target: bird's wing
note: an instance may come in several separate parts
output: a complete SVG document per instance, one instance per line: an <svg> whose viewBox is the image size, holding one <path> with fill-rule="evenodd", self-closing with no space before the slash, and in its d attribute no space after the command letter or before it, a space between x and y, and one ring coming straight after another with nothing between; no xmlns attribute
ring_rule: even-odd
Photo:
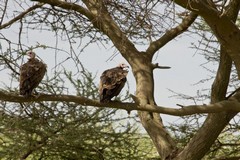
<svg viewBox="0 0 240 160"><path fill-rule="evenodd" d="M100 78L100 82L99 89L100 93L103 89L107 89L109 90L115 88L117 84L122 83L122 79L125 79L128 73L128 71L117 68L112 68L114 69L110 69L103 72Z"/></svg>
<svg viewBox="0 0 240 160"><path fill-rule="evenodd" d="M118 95L122 89L126 81L126 77L128 73L129 72L118 67L117 67L115 68L114 68L107 70L103 72L100 78L99 91L100 97L100 101L108 101L113 97Z"/></svg>
<svg viewBox="0 0 240 160"><path fill-rule="evenodd" d="M23 90L31 90L38 86L38 85L41 81L43 78L46 71L46 66L43 62L36 60L31 60L33 61L29 61L21 66L20 71L20 93L22 89Z"/></svg>

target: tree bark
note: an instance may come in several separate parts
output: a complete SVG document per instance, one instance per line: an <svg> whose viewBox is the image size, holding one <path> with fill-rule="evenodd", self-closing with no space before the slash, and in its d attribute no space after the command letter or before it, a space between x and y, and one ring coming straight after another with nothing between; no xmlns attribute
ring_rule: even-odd
<svg viewBox="0 0 240 160"><path fill-rule="evenodd" d="M238 51L240 49L239 46L235 46L236 42L231 43L236 40L240 32L236 30L236 25L229 21L235 21L238 14L239 8L239 1L237 5L230 5L229 9L222 17L214 16L211 14L200 11L199 14L203 16L206 21L214 32L218 39L221 44L221 51L219 67L217 73L215 80L212 86L211 103L215 103L225 99L226 94L230 76L232 63L232 58L235 62L236 67L239 71L239 66L240 59ZM178 155L176 159L181 160L185 159L192 160L200 160L208 152L210 148L221 132L229 122L238 112L223 112L216 114L209 114L202 127L201 127L181 153ZM233 45L238 49L229 50ZM233 32L235 33L234 37L236 38L231 39ZM195 9L198 9L199 6L194 5ZM234 59L238 57L238 60ZM238 43L240 42L239 38Z"/></svg>
<svg viewBox="0 0 240 160"><path fill-rule="evenodd" d="M163 160L166 159L175 148L176 144L170 136L166 129L165 129L160 116L159 114L155 113L139 111L138 114L142 123L142 124L148 133L157 149L157 150L159 154ZM150 54L149 57L143 58L142 57L134 60L134 62L132 66L133 68L133 73L136 79L136 98L137 96L139 106L144 106L148 104L153 105L155 105L155 102L153 93L154 89L153 70L151 62Z"/></svg>
<svg viewBox="0 0 240 160"><path fill-rule="evenodd" d="M218 40L229 56L230 56L236 67L238 75L239 80L240 78L240 45L239 47L240 39L240 31L234 20L233 20L236 16L239 10L240 6L240 2L236 0L230 1L230 5L223 10L227 10L223 13L219 12L216 8L217 7L209 3L211 1L205 0L191 0L193 1L185 0L176 0L173 2L175 2L181 6L194 12L198 14L202 17L203 17L205 21L209 26ZM229 14L235 14L231 16ZM228 10L233 10L231 11Z"/></svg>
<svg viewBox="0 0 240 160"><path fill-rule="evenodd" d="M36 1L42 2L68 10L73 10L87 17L90 22L98 29L107 36L108 36L124 58L128 61L132 68L137 85L136 96L137 102L131 105L131 110L138 106L140 110L150 109L148 110L176 114L176 110L172 110L168 109L167 112L165 108L155 109L156 106L153 93L154 89L153 68L151 63L154 53L169 41L182 32L187 29L188 25L192 23L199 13L203 17L212 29L226 52L234 62L238 71L239 76L240 74L240 49L239 45L240 37L240 31L233 22L229 18L227 14L220 15L215 6L210 5L208 0L180 0L175 0L175 2L191 10L197 14L192 13L190 17L185 19L187 25L174 28L173 30L169 30L164 36L152 43L150 45L146 52L139 52L131 41L127 38L126 34L122 32L120 28L112 18L101 0L83 0L83 2L86 6L86 8L77 4L58 0L33 0ZM236 113L227 113L223 112L219 114L210 114L201 128L191 140L181 153L177 157L176 159L200 159L204 156L220 133L234 115ZM175 143L165 128L159 114L150 112L140 111L138 113L144 127L152 139L162 159L170 159L172 153L176 150ZM227 81L218 83L220 77L217 76L212 91L212 102L217 102L224 99L225 97L227 86L229 79L224 79ZM82 97L70 96L61 96L63 97L52 96L52 98L61 98L71 102L70 98L78 103L80 98L82 105L90 104L97 106L103 107L103 105ZM120 103L121 107L127 110L127 105ZM184 107L179 114L186 113ZM110 107L114 107L113 104L106 104ZM240 3L238 1L234 0L230 2ZM229 72L229 66L224 75ZM217 89L220 87L224 87L221 91ZM216 105L221 109L221 103ZM235 108L239 103L233 103ZM195 108L201 110L204 106ZM225 70L219 68L219 72ZM194 112L186 112L190 114Z"/></svg>

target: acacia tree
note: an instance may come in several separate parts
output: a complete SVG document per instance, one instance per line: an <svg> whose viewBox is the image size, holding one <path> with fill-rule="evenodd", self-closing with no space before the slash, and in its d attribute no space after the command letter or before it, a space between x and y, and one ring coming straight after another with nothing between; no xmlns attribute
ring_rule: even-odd
<svg viewBox="0 0 240 160"><path fill-rule="evenodd" d="M106 104L102 104L95 100L89 99L83 96L65 95L54 94L50 95L43 95L33 98L26 98L10 93L0 92L1 100L12 102L28 102L55 101L74 102L82 105L100 107L106 107L124 109L128 111L134 110L138 110L138 115L143 126L151 138L162 160L163 159L200 159L207 153L214 142L225 127L229 122L240 110L239 95L237 91L227 97L227 90L230 85L229 80L233 61L238 77L240 74L240 64L239 51L240 31L235 23L240 7L240 2L236 0L222 1L224 2L204 0L176 0L171 2L161 1L124 1L120 2L108 0L84 0L80 1L40 0L33 0L39 2L37 4L29 1L18 3L27 8L12 19L4 24L2 19L0 29L6 28L19 20L21 25L19 33L22 33L22 24L26 23L28 29L50 30L63 36L72 44L75 39L86 37L92 38L90 43L101 41L111 41L119 52L131 66L134 77L136 81L136 94L132 96L134 103L124 102L115 102ZM206 22L216 37L221 47L219 65L214 81L211 87L211 104L183 106L178 109L173 109L156 104L154 97L154 85L153 70L165 68L153 63L153 57L162 47L180 34L187 30L190 25L194 22L198 15ZM185 146L178 146L163 124L159 113L181 116L196 114L209 113L202 126L197 130ZM143 43L148 44L146 50L142 51L138 50L136 45ZM178 14L178 9L177 4L187 10ZM7 12L6 10L8 2L6 0L2 18L3 19ZM7 65L11 67L11 61L7 59L3 59ZM171 15L179 14L181 17L171 19ZM165 7L163 14L159 11ZM26 7L26 3L32 7ZM18 44L21 50L22 44ZM77 55L75 59L78 63Z"/></svg>
<svg viewBox="0 0 240 160"><path fill-rule="evenodd" d="M136 160L149 158L153 158L157 155L150 141L146 134L139 134L137 125L129 123L129 119L134 120L133 116L129 116L115 117L119 113L117 109L102 108L88 107L79 105L75 103L57 101L59 102L16 103L8 104L1 102L0 108L1 112L0 121L0 155L1 159L89 159L93 160L112 159L136 159ZM56 77L44 80L43 85L39 86L38 91L45 90L50 94L60 93L67 89L64 84L69 80L79 95L94 99L98 98L97 87L93 82L94 78L91 73L85 70L80 79L75 79L71 72L58 72Z"/></svg>

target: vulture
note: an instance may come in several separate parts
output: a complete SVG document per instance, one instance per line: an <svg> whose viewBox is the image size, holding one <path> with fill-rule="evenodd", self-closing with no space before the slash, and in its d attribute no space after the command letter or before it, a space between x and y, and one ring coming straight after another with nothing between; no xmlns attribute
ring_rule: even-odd
<svg viewBox="0 0 240 160"><path fill-rule="evenodd" d="M27 63L23 64L20 68L20 95L27 96L31 96L32 94L33 89L37 87L43 78L47 70L47 65L36 58L36 54L33 52L31 51L26 54L31 58L29 58Z"/></svg>
<svg viewBox="0 0 240 160"><path fill-rule="evenodd" d="M124 86L127 80L126 77L128 73L128 70L124 70L129 67L126 64L122 63L117 66L117 67L106 70L103 72L100 78L99 90L100 102L103 103L111 102L111 98L118 95Z"/></svg>

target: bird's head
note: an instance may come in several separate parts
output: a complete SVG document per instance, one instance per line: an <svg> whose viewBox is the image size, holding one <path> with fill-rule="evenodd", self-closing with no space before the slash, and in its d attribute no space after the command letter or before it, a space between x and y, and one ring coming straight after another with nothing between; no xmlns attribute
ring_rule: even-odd
<svg viewBox="0 0 240 160"><path fill-rule="evenodd" d="M28 59L34 59L36 55L33 51L29 51L27 54L27 56L31 57Z"/></svg>
<svg viewBox="0 0 240 160"><path fill-rule="evenodd" d="M124 63L120 63L118 66L119 68L124 69L129 68L129 66Z"/></svg>

